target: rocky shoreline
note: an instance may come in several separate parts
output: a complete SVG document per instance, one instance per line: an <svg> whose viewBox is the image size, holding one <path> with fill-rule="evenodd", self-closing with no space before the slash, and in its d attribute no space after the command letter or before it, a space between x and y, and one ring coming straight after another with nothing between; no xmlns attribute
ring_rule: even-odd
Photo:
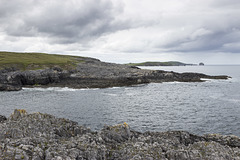
<svg viewBox="0 0 240 160"><path fill-rule="evenodd" d="M90 129L79 125L75 122L62 118L57 118L51 115L39 113L28 114L25 110L17 110L8 118L0 115L0 159L9 160L13 159L18 160L73 160L87 159L96 160L110 160L117 159L121 160L134 159L154 160L157 159L166 160L170 159L175 160L197 160L201 159L230 160L235 160L240 159L240 138L235 136L226 136L215 134L209 134L201 136L191 134L187 132L183 131L153 132L148 132L142 133L132 130L128 124L126 123L113 126L105 126L102 130L95 132L91 131Z"/></svg>
<svg viewBox="0 0 240 160"><path fill-rule="evenodd" d="M170 72L158 70L146 70L131 66L120 64L108 63L102 62L99 60L91 58L83 58L84 62L79 63L73 68L68 70L64 69L59 66L47 67L43 69L33 70L27 70L23 71L15 67L10 67L0 70L0 91L18 91L22 89L22 87L59 87L82 88L102 88L118 86L123 86L139 84L155 82L155 83L176 81L185 82L202 82L201 78L216 79L228 79L228 76L211 76L203 74L195 73L182 73Z"/></svg>

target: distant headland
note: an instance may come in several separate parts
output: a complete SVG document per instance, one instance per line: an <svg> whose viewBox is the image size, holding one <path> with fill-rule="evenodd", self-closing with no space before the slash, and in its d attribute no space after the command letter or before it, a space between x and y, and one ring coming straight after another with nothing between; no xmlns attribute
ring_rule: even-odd
<svg viewBox="0 0 240 160"><path fill-rule="evenodd" d="M126 65L135 66L193 66L198 64L189 64L176 61L169 61L167 62L150 62L134 63L129 63Z"/></svg>

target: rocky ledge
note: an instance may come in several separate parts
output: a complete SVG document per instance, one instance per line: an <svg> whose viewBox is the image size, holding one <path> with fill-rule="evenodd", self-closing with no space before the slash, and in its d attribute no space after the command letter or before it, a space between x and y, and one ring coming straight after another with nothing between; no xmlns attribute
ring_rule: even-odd
<svg viewBox="0 0 240 160"><path fill-rule="evenodd" d="M43 69L33 70L27 70L23 71L15 67L7 68L0 70L0 91L16 91L21 90L22 87L59 87L82 88L101 88L117 86L124 86L131 85L154 82L156 83L165 82L175 81L186 82L202 82L201 78L218 79L227 79L229 76L212 76L196 73L182 73L170 72L158 70L146 70L131 66L119 64L101 62L101 61L96 59L90 58L85 58L82 62L77 64L74 68L68 70L64 69L59 66L48 67Z"/></svg>
<svg viewBox="0 0 240 160"><path fill-rule="evenodd" d="M235 136L224 136L216 134L210 134L202 136L195 135L182 131L156 132L148 132L142 133L132 130L128 124L126 123L113 126L106 126L101 130L97 132L94 132L87 128L77 125L77 123L63 118L57 118L51 115L39 113L28 114L25 110L15 110L13 114L8 118L0 115L0 159L9 160L26 160L30 159L35 160L76 160L85 159L98 160L117 159L121 160L134 159L154 160L157 159L165 160L169 159L178 160L198 160L202 159L229 160L235 160L240 159L240 138Z"/></svg>

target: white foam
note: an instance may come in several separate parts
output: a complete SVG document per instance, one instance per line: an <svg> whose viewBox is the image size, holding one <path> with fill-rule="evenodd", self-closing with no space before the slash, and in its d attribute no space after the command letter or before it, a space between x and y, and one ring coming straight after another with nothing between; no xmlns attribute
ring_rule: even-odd
<svg viewBox="0 0 240 160"><path fill-rule="evenodd" d="M117 89L122 87L109 87L111 88L107 88L110 89Z"/></svg>
<svg viewBox="0 0 240 160"><path fill-rule="evenodd" d="M184 83L186 82L173 81L171 82L163 82L161 83L174 84Z"/></svg>
<svg viewBox="0 0 240 160"><path fill-rule="evenodd" d="M216 82L216 79L212 79L204 78L199 78L203 81L214 81L215 80Z"/></svg>
<svg viewBox="0 0 240 160"><path fill-rule="evenodd" d="M35 87L33 88L23 88L23 90L34 91L53 91L62 92L66 92L73 91L71 92L75 91L84 90L82 91L87 90L96 90L100 88L90 89L86 88L88 89L84 88L85 89L77 89L66 87L55 87L43 88Z"/></svg>
<svg viewBox="0 0 240 160"><path fill-rule="evenodd" d="M201 80L208 82L229 82L227 83L231 82L229 83L234 82L238 82L238 79L234 78L222 79L213 79L201 78Z"/></svg>

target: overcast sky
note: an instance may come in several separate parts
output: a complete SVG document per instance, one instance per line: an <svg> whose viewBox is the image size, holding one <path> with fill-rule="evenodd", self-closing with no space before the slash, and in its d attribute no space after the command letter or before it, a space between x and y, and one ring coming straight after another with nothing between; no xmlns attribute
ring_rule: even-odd
<svg viewBox="0 0 240 160"><path fill-rule="evenodd" d="M174 60L189 63L196 63L203 62L207 64L240 64L240 0L133 0L0 0L0 50L5 51L34 52L40 52L78 55L98 58L103 61L123 63L130 62L157 61L167 61Z"/></svg>

